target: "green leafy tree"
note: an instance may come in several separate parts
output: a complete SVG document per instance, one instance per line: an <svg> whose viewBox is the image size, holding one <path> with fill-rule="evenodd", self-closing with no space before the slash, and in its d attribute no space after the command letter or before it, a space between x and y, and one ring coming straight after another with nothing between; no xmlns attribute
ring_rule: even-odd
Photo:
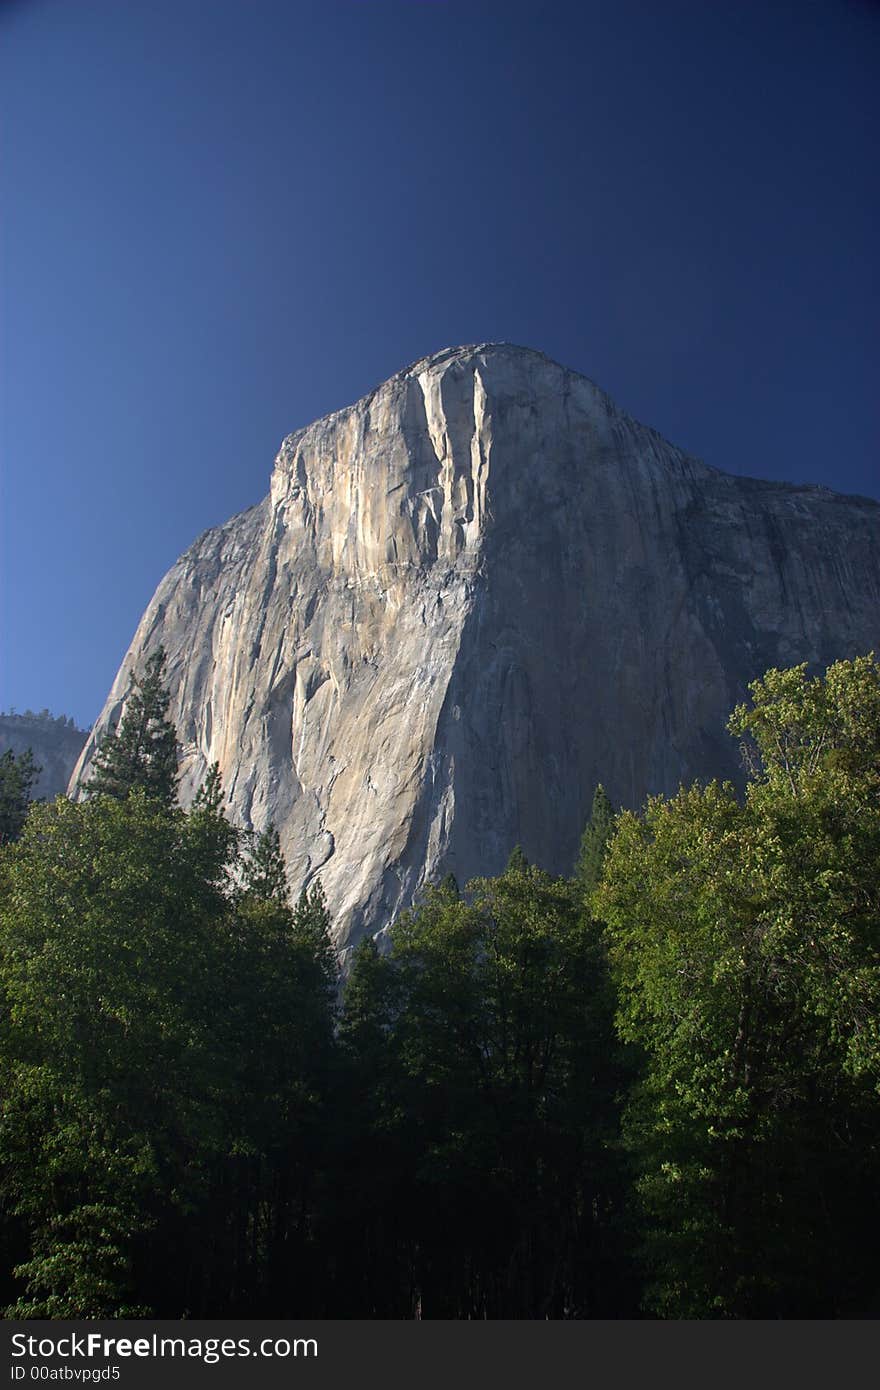
<svg viewBox="0 0 880 1390"><path fill-rule="evenodd" d="M296 929L285 886L273 871L273 839L267 838L247 890L241 887L254 865L223 815L219 775L213 770L188 816L135 788L123 799L104 796L34 808L21 842L3 850L0 873L0 1238L7 1262L2 1296L15 1317L56 1317L279 1315L294 1307L320 1311L325 1279L314 1235L327 1150L328 1100L335 1052L333 1004L318 936ZM308 902L314 919L322 899L314 892Z"/></svg>
<svg viewBox="0 0 880 1390"><path fill-rule="evenodd" d="M833 664L822 677L809 677L805 666L771 672L750 687L752 707L738 706L730 720L730 731L740 737L753 772L746 809L765 846L768 862L764 903L770 945L845 1051L847 1071L866 1078L880 1091L880 781L880 663L871 655Z"/></svg>
<svg viewBox="0 0 880 1390"><path fill-rule="evenodd" d="M170 696L164 684L165 653L160 647L147 661L142 675L134 677L133 688L127 699L118 729L104 738L93 761L91 776L83 786L92 796L101 794L121 799L137 788L170 808L176 802L178 775L178 748L175 730L168 718Z"/></svg>
<svg viewBox="0 0 880 1390"><path fill-rule="evenodd" d="M31 800L31 788L41 769L36 763L31 749L17 756L9 749L0 758L0 845L14 841L19 837L24 826Z"/></svg>
<svg viewBox="0 0 880 1390"><path fill-rule="evenodd" d="M868 1307L876 1284L872 1257L878 1232L872 1195L880 1162L876 1040L879 807L877 792L878 668L867 658L833 665L823 679L807 679L805 668L770 672L752 687L752 706L737 708L730 729L751 743L751 781L743 804L730 785L710 784L649 801L644 817L620 816L592 907L605 922L618 994L618 1029L644 1056L644 1072L628 1103L625 1132L636 1170L648 1308L667 1316L832 1316Z"/></svg>
<svg viewBox="0 0 880 1390"><path fill-rule="evenodd" d="M186 1226L185 1214L203 1193L207 1156L222 1142L225 1059L217 1053L212 1027L216 1006L213 983L221 972L217 938L199 871L181 834L182 819L135 790L124 802L103 796L78 805L63 799L33 809L23 838L4 855L0 893L0 1095L0 1191L13 1247L19 1250L12 1308L18 1317L121 1317L157 1305L169 1281L161 1232Z"/></svg>

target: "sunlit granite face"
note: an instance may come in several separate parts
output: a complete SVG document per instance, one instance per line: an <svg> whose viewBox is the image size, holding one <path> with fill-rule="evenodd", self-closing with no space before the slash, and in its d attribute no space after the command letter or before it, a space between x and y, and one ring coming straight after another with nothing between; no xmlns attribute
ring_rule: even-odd
<svg viewBox="0 0 880 1390"><path fill-rule="evenodd" d="M723 725L747 683L773 664L818 663L880 647L880 504L824 491L725 475L693 459L623 413L591 382L531 350L488 344L448 350L417 362L356 404L290 435L280 447L267 500L198 539L162 581L135 635L95 729L98 736L118 718L136 666L160 642L166 649L173 710L182 747L182 799L187 805L212 761L219 761L232 819L251 827L278 826L294 891L321 876L342 948L389 923L427 881L453 871L459 880L500 870L514 844L550 871L569 871L597 780L616 802L633 806L692 779L738 775L738 752ZM91 738L72 786L95 751Z"/></svg>

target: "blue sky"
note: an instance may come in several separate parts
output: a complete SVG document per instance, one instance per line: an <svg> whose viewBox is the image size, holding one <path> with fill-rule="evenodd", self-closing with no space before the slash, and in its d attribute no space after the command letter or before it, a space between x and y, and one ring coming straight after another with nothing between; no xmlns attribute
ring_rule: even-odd
<svg viewBox="0 0 880 1390"><path fill-rule="evenodd" d="M865 2L586 0L575 3L457 0L8 0L0 5L0 116L2 120L2 611L0 708L48 707L91 723L158 579L198 533L263 497L277 444L288 431L351 401L413 359L452 343L503 339L539 348L599 382L626 410L723 469L878 495L877 90L880 8Z"/></svg>

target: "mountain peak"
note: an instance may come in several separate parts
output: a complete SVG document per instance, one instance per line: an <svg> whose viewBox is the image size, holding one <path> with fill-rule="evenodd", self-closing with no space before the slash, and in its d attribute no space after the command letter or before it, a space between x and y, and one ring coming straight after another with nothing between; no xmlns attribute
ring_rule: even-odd
<svg viewBox="0 0 880 1390"><path fill-rule="evenodd" d="M160 643L166 650L172 713L182 746L181 787L185 805L218 761L232 819L250 828L278 827L294 893L321 879L341 949L388 924L429 883L452 871L460 882L502 870L514 845L551 872L569 872L597 782L617 805L639 806L648 792L671 792L697 778L738 776L738 753L724 726L732 705L767 668L805 661L822 666L880 645L880 543L876 504L717 473L629 418L595 385L536 351L504 342L446 348L416 361L362 400L288 436L279 453L267 501L201 537L162 581L138 629L73 781L85 774L104 731L116 721L136 670Z"/></svg>
<svg viewBox="0 0 880 1390"><path fill-rule="evenodd" d="M542 362L557 365L545 354L537 349L501 341L490 341L446 347L417 360L395 375L403 376L411 375L440 366L452 361L484 360L491 357L532 358Z"/></svg>

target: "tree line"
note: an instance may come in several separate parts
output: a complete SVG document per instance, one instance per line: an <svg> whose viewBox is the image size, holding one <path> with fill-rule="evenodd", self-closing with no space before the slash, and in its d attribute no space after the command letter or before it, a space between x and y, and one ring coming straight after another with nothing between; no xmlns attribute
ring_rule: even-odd
<svg viewBox="0 0 880 1390"><path fill-rule="evenodd" d="M0 711L0 720L12 720L19 724L28 724L55 729L70 729L85 734L86 730L80 729L73 717L63 714L56 716L51 713L47 707L38 712L28 708L20 712L13 706L7 711Z"/></svg>
<svg viewBox="0 0 880 1390"><path fill-rule="evenodd" d="M815 678L803 666L767 673L729 720L749 770L745 792L713 782L617 815L600 786L571 877L551 877L515 849L503 874L459 886L450 876L395 923L388 952L367 938L340 982L326 904L317 881L293 903L276 832L246 833L229 824L215 767L187 813L177 805L177 748L159 651L137 679L118 729L101 744L83 800L27 806L28 768L7 780L0 868L0 1301L13 1317L707 1318L868 1316L878 1311L876 1182L880 1171L880 970L880 666L872 656L837 663Z"/></svg>

